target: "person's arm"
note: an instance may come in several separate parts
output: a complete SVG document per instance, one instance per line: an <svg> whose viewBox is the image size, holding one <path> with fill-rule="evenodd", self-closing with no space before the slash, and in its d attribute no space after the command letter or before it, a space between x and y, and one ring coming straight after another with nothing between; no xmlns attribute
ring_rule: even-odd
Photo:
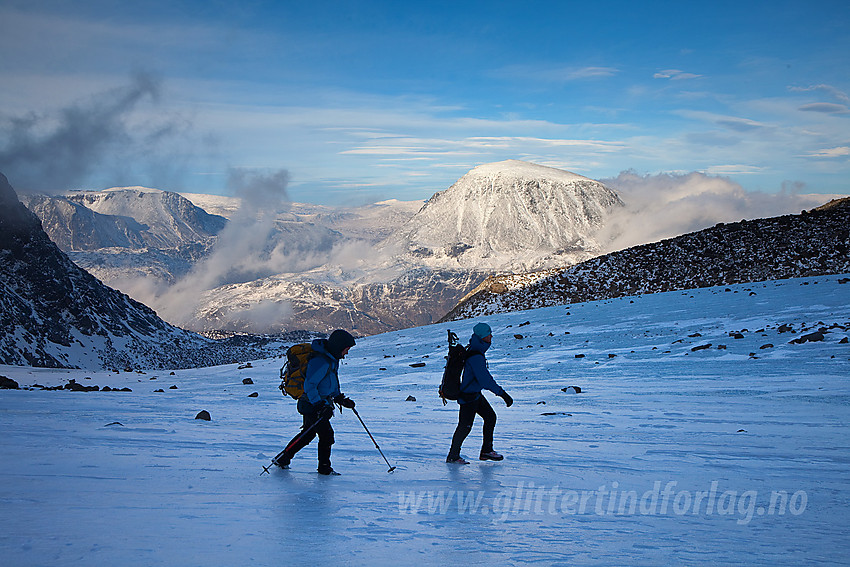
<svg viewBox="0 0 850 567"><path fill-rule="evenodd" d="M501 397L503 397L506 393L496 382L489 371L486 366L485 357L482 355L476 354L469 357L467 361L474 375L482 389L488 390Z"/></svg>

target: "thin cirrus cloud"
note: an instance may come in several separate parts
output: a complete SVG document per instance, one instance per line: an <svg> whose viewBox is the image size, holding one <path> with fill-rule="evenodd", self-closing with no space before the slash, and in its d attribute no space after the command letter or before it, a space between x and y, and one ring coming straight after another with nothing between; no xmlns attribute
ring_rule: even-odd
<svg viewBox="0 0 850 567"><path fill-rule="evenodd" d="M619 73L619 69L615 67L603 66L588 66L584 67L524 65L510 65L493 71L489 74L493 77L512 80L526 80L550 83L562 83L585 80L603 79L615 76Z"/></svg>
<svg viewBox="0 0 850 567"><path fill-rule="evenodd" d="M670 69L657 72L653 75L654 79L668 79L673 81L695 79L703 76L698 74L685 72L677 69Z"/></svg>
<svg viewBox="0 0 850 567"><path fill-rule="evenodd" d="M850 113L850 109L847 105L833 103L822 102L818 103L812 103L800 106L798 110L810 112L816 112L828 114L846 114Z"/></svg>

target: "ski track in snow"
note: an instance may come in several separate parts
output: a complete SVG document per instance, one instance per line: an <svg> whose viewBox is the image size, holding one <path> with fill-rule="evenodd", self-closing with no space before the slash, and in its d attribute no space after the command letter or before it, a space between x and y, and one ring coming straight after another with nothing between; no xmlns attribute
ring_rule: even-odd
<svg viewBox="0 0 850 567"><path fill-rule="evenodd" d="M498 416L495 447L507 457L501 463L479 463L480 417L463 448L472 465L457 467L443 463L458 414L454 402L444 407L436 395L449 328L467 341L474 319L361 338L341 366L341 383L390 462L399 468L391 474L356 417L347 410L335 416L334 466L344 476L329 478L315 474L316 441L299 453L289 470L258 474L301 425L293 402L277 391L280 358L205 369L137 373L0 367L0 373L24 385L61 385L73 377L80 384L131 388L133 392L0 391L2 470L0 547L4 565L302 565L495 564L588 565L755 564L759 565L846 564L850 553L850 466L850 345L839 343L850 332L833 327L822 342L789 345L789 341L821 326L850 325L850 284L839 284L840 275L649 295L486 317L495 333L488 359L492 373L517 402L510 408L488 393ZM787 495L783 506L770 504L773 492ZM192 419L203 408L212 414L211 422ZM579 395L560 390L573 385L583 388ZM790 324L794 331L778 333L781 324Z"/></svg>

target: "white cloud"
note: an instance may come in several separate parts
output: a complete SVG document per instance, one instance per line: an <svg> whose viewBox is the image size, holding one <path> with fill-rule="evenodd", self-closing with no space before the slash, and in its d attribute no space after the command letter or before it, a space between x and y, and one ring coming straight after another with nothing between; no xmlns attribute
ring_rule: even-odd
<svg viewBox="0 0 850 567"><path fill-rule="evenodd" d="M830 158L835 158L839 157L850 156L850 147L846 146L841 146L837 147L823 149L818 151L814 151L806 155L811 157Z"/></svg>
<svg viewBox="0 0 850 567"><path fill-rule="evenodd" d="M626 206L612 216L600 236L600 241L608 243L608 252L668 238L710 227L720 222L734 222L743 219L761 218L793 213L822 204L829 199L822 195L799 195L800 185L784 186L781 192L773 194L746 191L738 184L727 178L708 175L702 173L642 175L627 170L615 178L602 180L607 185L618 191Z"/></svg>

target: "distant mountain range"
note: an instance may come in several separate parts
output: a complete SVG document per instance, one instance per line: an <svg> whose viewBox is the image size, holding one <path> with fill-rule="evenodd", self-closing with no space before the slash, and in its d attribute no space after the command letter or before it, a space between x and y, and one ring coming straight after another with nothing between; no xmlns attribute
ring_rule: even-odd
<svg viewBox="0 0 850 567"><path fill-rule="evenodd" d="M479 166L425 203L390 201L349 209L289 203L276 213L265 235L263 226L249 222L240 230L228 230L228 225L245 221L244 202L233 198L173 193L137 187L22 198L41 219L47 233L76 263L107 283L152 306L165 319L193 331L276 332L296 330L325 331L342 326L363 335L435 322L490 274L564 265L592 257L603 249L595 237L609 212L623 206L615 192L598 182L572 173L514 160ZM178 312L175 304L182 308L191 303L191 313Z"/></svg>
<svg viewBox="0 0 850 567"><path fill-rule="evenodd" d="M790 215L724 224L693 233L600 256L570 267L533 273L489 277L441 320L447 321L505 312L633 295L826 274L850 273L850 198L844 198L798 215Z"/></svg>

